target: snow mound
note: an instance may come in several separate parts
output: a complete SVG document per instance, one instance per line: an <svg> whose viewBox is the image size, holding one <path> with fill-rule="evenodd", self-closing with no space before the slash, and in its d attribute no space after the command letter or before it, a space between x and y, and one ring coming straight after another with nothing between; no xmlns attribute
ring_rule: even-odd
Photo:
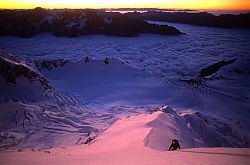
<svg viewBox="0 0 250 165"><path fill-rule="evenodd" d="M178 112L169 106L165 106L162 110L163 113L159 114L156 119L146 124L151 129L144 141L145 145L151 148L159 150L168 150L170 143L172 139L178 139L182 148L205 147L213 147L228 146L228 144L223 142L221 137L217 134L217 131L208 121L201 113L197 112L191 112L193 111L182 113Z"/></svg>
<svg viewBox="0 0 250 165"><path fill-rule="evenodd" d="M240 141L236 144L237 139L243 139L245 135L236 134L237 130L232 131L233 127L232 125L228 125L224 127L224 135L219 127L226 124L222 121L216 122L208 116L206 118L202 113L189 110L175 110L170 106L160 107L157 111L162 111L154 120L147 123L146 126L151 128L149 133L144 140L145 146L158 150L168 150L170 143L172 139L178 139L182 148L207 147L230 147L235 146L242 147L247 146L249 142L249 138L246 140ZM227 138L230 136L232 138Z"/></svg>

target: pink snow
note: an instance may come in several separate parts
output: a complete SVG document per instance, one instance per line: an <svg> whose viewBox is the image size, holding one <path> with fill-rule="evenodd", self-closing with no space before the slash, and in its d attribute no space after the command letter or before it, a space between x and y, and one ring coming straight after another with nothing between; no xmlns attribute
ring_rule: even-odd
<svg viewBox="0 0 250 165"><path fill-rule="evenodd" d="M152 114L143 114L135 116L122 118L109 127L108 129L98 135L96 139L89 144L65 148L56 148L45 151L36 151L26 150L19 152L4 152L0 153L0 159L1 165L34 165L32 164L41 165L53 165L57 164L64 165L68 164L77 165L83 164L86 165L103 165L107 164L122 165L160 165L173 164L184 165L188 164L207 165L213 164L228 165L236 165L234 164L247 165L250 161L250 149L242 148L197 148L183 149L175 151L155 150L150 148L145 145L145 139L150 132L152 128L148 123L159 119L159 115L163 115L163 112L156 112ZM151 138L151 142L160 139L155 136ZM156 144L165 143L163 139ZM170 133L169 136L173 136Z"/></svg>

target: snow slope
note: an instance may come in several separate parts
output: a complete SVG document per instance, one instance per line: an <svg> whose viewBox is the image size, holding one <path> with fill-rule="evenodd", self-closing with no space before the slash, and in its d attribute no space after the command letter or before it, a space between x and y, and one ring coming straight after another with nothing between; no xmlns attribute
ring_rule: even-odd
<svg viewBox="0 0 250 165"><path fill-rule="evenodd" d="M21 68L29 72L21 72L17 69L20 64L12 60L15 57L4 55L4 66L8 63L6 72L17 76L14 83L6 82L6 78L1 77L1 93L0 116L2 120L0 124L1 132L0 136L2 149L15 148L39 148L46 149L56 147L82 144L87 143L90 135L99 133L104 130L111 124L121 117L153 112L160 109L169 111L169 115L160 115L158 120L148 124L154 127L144 142L152 148L163 150L167 148L168 144L159 143L150 140L155 138L164 139L170 139L174 135L183 142L183 146L187 148L192 147L249 147L250 141L249 117L248 88L247 82L249 78L248 67L249 60L242 59L222 68L212 76L227 77L222 83L227 87L234 86L237 90L231 91L233 95L237 91L236 97L228 97L226 93L221 93L229 88L219 89L208 87L216 82L220 83L221 79L204 79L200 85L190 84L180 81L168 84L161 81L151 73L139 68L133 67L125 61L113 58L109 59L109 64L105 64L103 60L90 59L86 64L84 57L81 61L59 60L29 60L18 59L22 64ZM42 89L42 84L28 81L30 72L36 75L34 80L44 77L52 89ZM168 133L162 132L159 126L165 127ZM162 137L156 137L159 133ZM243 74L238 74L239 70Z"/></svg>
<svg viewBox="0 0 250 165"><path fill-rule="evenodd" d="M75 62L71 62L62 67L55 68L51 70L46 69L40 70L42 74L46 76L57 90L63 92L68 93L72 95L76 95L81 97L90 104L101 104L103 109L107 103L109 106L118 105L144 105L149 104L164 103L164 99L168 96L170 92L165 92L169 89L162 83L157 81L157 80L153 75L138 68L133 67L127 63L118 59L109 59L109 65L104 64L104 60L92 60L91 58L89 63L85 63L83 58L83 60Z"/></svg>
<svg viewBox="0 0 250 165"><path fill-rule="evenodd" d="M109 123L113 121L112 117L107 116L88 111L84 108L84 104L77 97L58 92L49 83L49 81L28 62L27 63L21 59L16 59L11 55L7 53L1 52L1 71L0 82L1 85L0 90L1 91L0 98L0 116L1 120L0 125L0 129L1 149L21 147L26 147L49 148L56 146L73 145L76 143L80 136L84 139L87 134L93 131L95 132L108 126ZM46 86L50 86L52 88L44 88L40 82L40 78L47 83ZM104 119L107 123L100 124ZM97 126L93 126L95 122ZM61 136L62 133L65 136Z"/></svg>
<svg viewBox="0 0 250 165"><path fill-rule="evenodd" d="M62 66L60 60L49 61L43 60L44 61L28 62L18 58L23 64L22 66L24 70L31 70L36 75L40 75L44 76L52 88L48 90L42 88L41 84L27 80L26 72L22 75L17 75L20 71L15 69L19 64L7 59L15 58L11 55L3 52L4 62L3 66L9 66L4 73L12 73L15 79L14 83L8 82L5 77L1 76L1 103L0 107L1 125L1 146L5 148L28 147L45 148L49 148L57 146L64 146L77 144L80 138L84 142L87 138L88 132L94 132L103 130L116 120L118 116L124 114L129 115L136 114L150 110L153 105L157 105L164 102L164 95L166 95L164 84L155 82L155 78L150 74L146 72L128 65L126 63L116 59L111 59L109 64L105 65L103 60L92 60L88 63L84 63L84 60L75 62L64 62Z"/></svg>
<svg viewBox="0 0 250 165"><path fill-rule="evenodd" d="M185 149L174 151L166 151L166 148L161 151L148 148L148 136L151 136L152 132L156 126L161 132L165 132L169 135L167 139L159 139L163 134L155 134L155 136L149 139L151 144L158 142L158 146L163 145L170 145L170 138L176 137L174 128L173 130L166 129L169 123L164 123L160 125L155 122L161 122L163 117L166 119L174 115L174 111L168 109L163 112L156 112L152 114L143 114L119 120L101 134L93 141L88 145L83 145L74 147L62 148L54 148L46 151L32 150L21 150L18 152L5 152L0 153L0 159L3 165L26 164L24 165L37 164L85 164L90 165L105 164L120 164L125 165L132 164L159 164L157 165L166 164L178 164L182 165L191 164L202 164L206 165L215 164L230 165L236 164L247 165L250 160L250 149L238 148L207 148ZM186 144L182 141L184 139L189 139L189 137L183 137L180 144L184 149ZM179 123L177 127L182 125Z"/></svg>

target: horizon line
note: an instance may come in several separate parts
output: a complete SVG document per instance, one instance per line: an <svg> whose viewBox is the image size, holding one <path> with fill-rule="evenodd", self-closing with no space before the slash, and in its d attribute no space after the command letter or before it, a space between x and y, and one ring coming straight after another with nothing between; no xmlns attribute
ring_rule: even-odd
<svg viewBox="0 0 250 165"><path fill-rule="evenodd" d="M146 9L159 10L174 10L178 11L178 10L182 11L186 10L195 11L203 10L218 11L250 11L250 7L249 9L225 9L205 8L196 9L188 8L164 8L146 7L105 7L101 8L87 7L78 8L70 7L61 7L63 8L57 7L59 8L46 7L36 6L38 7L28 8L1 8L0 6L0 10L29 10L37 8L41 8L49 10L60 9L86 9L103 10L109 10L116 9L114 10L121 9L133 9L131 10L139 9L143 9L148 10Z"/></svg>

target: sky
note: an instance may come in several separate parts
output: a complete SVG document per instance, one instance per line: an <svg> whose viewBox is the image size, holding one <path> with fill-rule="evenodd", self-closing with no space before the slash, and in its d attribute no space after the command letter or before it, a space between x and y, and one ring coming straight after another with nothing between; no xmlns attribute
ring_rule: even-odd
<svg viewBox="0 0 250 165"><path fill-rule="evenodd" d="M250 0L1 0L0 7L1 8L15 9L30 8L40 7L47 8L126 8L130 7L143 8L164 8L185 9L214 9L219 10L217 9L224 10L250 10Z"/></svg>

